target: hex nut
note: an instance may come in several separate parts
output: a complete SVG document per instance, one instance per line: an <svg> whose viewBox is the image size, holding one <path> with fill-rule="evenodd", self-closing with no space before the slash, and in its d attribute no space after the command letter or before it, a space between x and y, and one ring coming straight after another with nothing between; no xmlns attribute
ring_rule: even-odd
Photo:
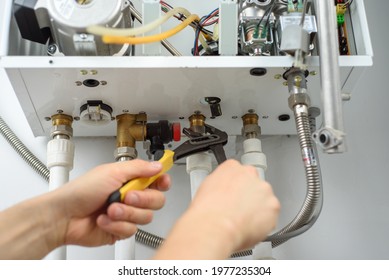
<svg viewBox="0 0 389 280"><path fill-rule="evenodd" d="M242 136L246 136L246 135L254 133L258 136L261 135L261 127L256 124L246 124L248 125L244 125L242 129Z"/></svg>
<svg viewBox="0 0 389 280"><path fill-rule="evenodd" d="M119 147L115 149L114 154L115 161L117 161L122 157L128 157L132 159L135 159L137 156L137 152L135 148L127 146L123 147Z"/></svg>
<svg viewBox="0 0 389 280"><path fill-rule="evenodd" d="M73 130L71 126L65 125L54 125L56 126L52 126L51 131L51 137L53 138L56 136L61 135L68 136L70 139L73 135Z"/></svg>
<svg viewBox="0 0 389 280"><path fill-rule="evenodd" d="M303 104L308 106L309 108L310 104L310 99L308 95L309 94L303 93L299 93L297 94L293 94L289 96L288 101L289 106L292 111L294 107L299 104Z"/></svg>

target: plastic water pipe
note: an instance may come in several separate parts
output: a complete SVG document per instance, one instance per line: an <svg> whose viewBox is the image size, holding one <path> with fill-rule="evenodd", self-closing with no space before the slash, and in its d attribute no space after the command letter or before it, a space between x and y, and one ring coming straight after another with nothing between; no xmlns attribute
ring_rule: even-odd
<svg viewBox="0 0 389 280"><path fill-rule="evenodd" d="M135 260L135 243L136 245L135 235L132 236L126 239L118 241L115 244L115 260ZM116 158L118 162L119 161L125 161L134 159L137 155L135 149L131 150L129 146L128 148L129 152L126 156L122 156L118 158Z"/></svg>
<svg viewBox="0 0 389 280"><path fill-rule="evenodd" d="M200 153L190 156L186 158L186 170L190 177L191 194L192 200L195 195L199 187L206 177L211 173L212 169L212 158L208 153L204 152L205 153Z"/></svg>
<svg viewBox="0 0 389 280"><path fill-rule="evenodd" d="M259 175L262 179L265 179L265 171L267 168L267 164L266 155L262 151L261 140L254 138L250 138L243 141L243 154L241 158L241 163L244 165L251 165L256 168ZM264 242L257 244L253 249L252 259L272 259L272 246L271 242Z"/></svg>
<svg viewBox="0 0 389 280"><path fill-rule="evenodd" d="M73 142L69 139L64 138L60 138L60 136L56 136L58 137L49 141L47 148L47 161L48 167L50 171L49 186L49 191L52 191L60 187L69 181L69 174L73 167L74 153L74 146ZM50 260L66 260L66 248L67 247L63 246L51 252L45 259Z"/></svg>
<svg viewBox="0 0 389 280"><path fill-rule="evenodd" d="M68 115L62 114L62 111L58 111L58 114L52 116L52 125L51 134L52 140L49 141L47 147L47 165L50 172L49 183L49 191L52 191L60 187L69 181L69 172L73 169L74 153L74 145L71 139L73 135L72 124L73 118ZM63 246L51 252L45 259L52 260L66 260L66 247Z"/></svg>

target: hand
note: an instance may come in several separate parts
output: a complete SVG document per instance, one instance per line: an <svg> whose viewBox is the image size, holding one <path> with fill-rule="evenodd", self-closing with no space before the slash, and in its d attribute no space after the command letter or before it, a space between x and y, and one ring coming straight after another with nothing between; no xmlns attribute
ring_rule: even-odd
<svg viewBox="0 0 389 280"><path fill-rule="evenodd" d="M168 189L170 185L170 177L167 175L163 175L147 189L143 191L132 191L127 193L123 203L114 203L106 209L106 202L109 195L118 189L125 183L130 180L139 177L149 177L154 175L161 171L162 167L159 162L150 163L142 160L134 160L130 161L103 165L96 168L77 179L68 183L59 189L56 194L61 204L60 213L56 212L60 217L66 212L66 219L59 219L59 233L64 233L57 236L57 242L59 245L68 244L74 244L86 246L97 246L107 244L113 244L115 241L129 237L136 233L137 229L137 224L146 224L152 221L153 211L159 209L164 205L165 197L160 191L164 191Z"/></svg>
<svg viewBox="0 0 389 280"><path fill-rule="evenodd" d="M187 211L178 221L162 246L155 255L154 259L226 259L234 252L251 247L265 238L270 231L275 227L280 207L280 203L273 193L270 185L259 178L256 169L250 166L244 166L233 160L228 160L222 164L204 180Z"/></svg>
<svg viewBox="0 0 389 280"><path fill-rule="evenodd" d="M231 241L235 251L249 248L266 238L268 233L275 227L280 208L280 204L278 200L274 195L270 184L260 179L257 170L251 166L244 166L233 160L229 160L221 165L203 182L196 195L189 210L192 214L203 217L205 221L216 225L221 224L226 227L223 229L232 237Z"/></svg>

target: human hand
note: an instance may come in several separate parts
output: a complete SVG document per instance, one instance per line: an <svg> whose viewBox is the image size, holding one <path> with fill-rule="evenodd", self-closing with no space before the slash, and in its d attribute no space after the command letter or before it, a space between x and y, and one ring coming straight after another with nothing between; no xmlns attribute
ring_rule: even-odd
<svg viewBox="0 0 389 280"><path fill-rule="evenodd" d="M251 166L243 166L239 162L232 160L228 160L217 168L212 174L205 179L193 200L190 208L188 212L201 217L207 222L214 226L221 226L228 235L234 251L246 249L265 239L270 231L275 228L280 208L280 203L273 193L271 185L260 178L256 169Z"/></svg>
<svg viewBox="0 0 389 280"><path fill-rule="evenodd" d="M137 224L146 224L151 222L153 214L152 210L159 210L164 204L165 198L161 191L166 191L170 185L170 177L164 174L146 190L128 192L123 203L114 203L107 208L106 202L109 195L118 189L129 180L140 177L151 177L161 171L162 167L159 162L148 162L140 160L130 161L101 165L82 176L70 182L57 190L55 201L60 201L60 205L52 208L57 209L56 214L61 218L66 212L66 217L58 219L59 234L56 238L57 246L67 244L74 244L86 246L96 246L115 243L115 241L129 237L136 233Z"/></svg>
<svg viewBox="0 0 389 280"><path fill-rule="evenodd" d="M251 247L264 239L275 226L280 208L280 203L273 193L271 186L260 178L255 168L250 166L244 166L234 160L228 160L222 164L204 180L188 209L175 225L162 246L155 255L154 259L226 259L234 252Z"/></svg>

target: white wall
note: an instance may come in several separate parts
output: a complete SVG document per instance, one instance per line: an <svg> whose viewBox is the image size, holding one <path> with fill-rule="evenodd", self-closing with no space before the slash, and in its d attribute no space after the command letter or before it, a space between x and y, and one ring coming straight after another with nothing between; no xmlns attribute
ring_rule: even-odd
<svg viewBox="0 0 389 280"><path fill-rule="evenodd" d="M389 60L386 50L388 42L387 33L389 1L365 1L375 57L374 65L365 72L356 87L351 102L346 103L344 107L348 147L348 152L341 155L321 155L325 200L322 214L315 226L305 234L290 241L274 250L274 257L281 259L389 259L389 243L386 239L389 234L389 221L387 216L389 212L389 191L386 173L389 168L389 149L386 142L389 137L389 128L386 115L389 98L386 87ZM288 222L299 209L305 194L305 181L296 137L279 136L264 139L263 147L268 159L267 179L271 182L282 204L280 227ZM47 183L32 171L19 157L1 136L0 139L0 210L26 198L41 194L47 190ZM0 115L28 147L45 163L47 138L34 138L6 76L0 68ZM183 166L176 166L171 173L174 177L172 190L167 194L168 200L164 209L156 213L154 223L144 228L164 237L174 221L188 205L190 194L189 182ZM72 179L98 164L112 161L115 143L113 138L75 138L76 150L75 165L71 175ZM68 257L72 259L109 259L113 257L112 247L107 246L95 249L69 247ZM139 244L137 252L137 258L146 258L152 256L153 251Z"/></svg>

